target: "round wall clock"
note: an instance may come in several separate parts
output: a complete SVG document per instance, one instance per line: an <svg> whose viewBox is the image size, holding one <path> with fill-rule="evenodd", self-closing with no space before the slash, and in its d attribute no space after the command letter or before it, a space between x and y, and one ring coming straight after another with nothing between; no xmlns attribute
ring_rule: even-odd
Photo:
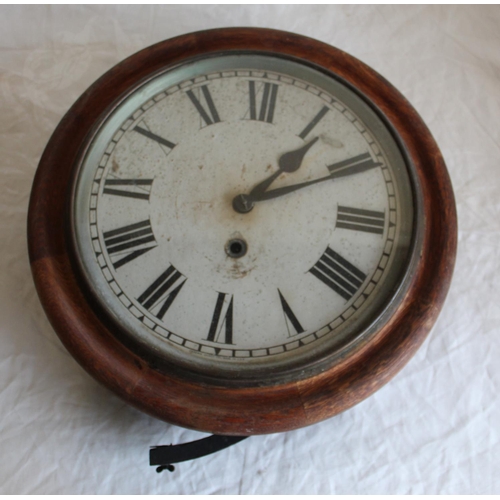
<svg viewBox="0 0 500 500"><path fill-rule="evenodd" d="M47 315L67 349L90 374L135 407L170 423L216 434L240 436L291 430L329 418L372 394L400 370L424 340L442 306L450 282L456 249L456 214L450 181L440 152L422 120L401 94L378 74L348 54L320 42L296 34L253 28L230 28L193 33L162 42L133 55L106 73L81 96L58 125L41 159L32 190L28 225L29 251L35 283Z"/></svg>

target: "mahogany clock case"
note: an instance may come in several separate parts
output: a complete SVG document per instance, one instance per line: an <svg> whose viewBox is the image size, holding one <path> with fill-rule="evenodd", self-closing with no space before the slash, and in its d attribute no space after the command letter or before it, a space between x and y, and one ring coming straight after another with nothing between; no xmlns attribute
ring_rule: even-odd
<svg viewBox="0 0 500 500"><path fill-rule="evenodd" d="M111 69L88 89L64 116L51 138L40 161L33 185L28 216L28 245L33 276L41 302L54 329L70 353L91 375L129 403L156 417L177 425L219 434L246 435L287 431L317 422L343 411L369 396L392 378L409 360L427 336L442 308L451 279L456 253L457 225L453 191L442 156L431 134L417 113L401 94L380 75L350 55L316 40L281 31L252 28L228 28L193 33L162 42L140 51ZM361 95L392 130L411 168L418 223L413 243L416 249L401 300L384 315L384 320L374 333L319 369L305 372L299 377L268 382L264 379L237 383L198 376L175 367L166 367L132 343L99 305L83 278L76 262L69 218L76 174L89 139L117 103L148 78L193 58L205 57L229 51L273 54L303 62L340 80Z"/></svg>

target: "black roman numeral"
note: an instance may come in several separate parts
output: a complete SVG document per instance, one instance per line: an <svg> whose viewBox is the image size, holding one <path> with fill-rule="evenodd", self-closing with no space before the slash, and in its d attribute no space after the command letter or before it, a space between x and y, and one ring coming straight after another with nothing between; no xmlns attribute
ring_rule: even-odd
<svg viewBox="0 0 500 500"><path fill-rule="evenodd" d="M330 172L330 176L333 178L338 178L364 172L371 169L381 166L382 164L373 161L369 153L365 153L349 159L335 163L327 167Z"/></svg>
<svg viewBox="0 0 500 500"><path fill-rule="evenodd" d="M361 271L329 247L328 246L324 253L315 265L308 271L328 286L346 300L350 300L360 288L367 276Z"/></svg>
<svg viewBox="0 0 500 500"><path fill-rule="evenodd" d="M212 318L208 335L206 340L220 343L229 344L233 344L233 296L219 292L216 304ZM230 297L228 302L225 297ZM225 314L222 313L225 308ZM221 333L224 328L224 334Z"/></svg>
<svg viewBox="0 0 500 500"><path fill-rule="evenodd" d="M325 115L329 110L328 106L324 106L298 136L305 140L306 137L313 129Z"/></svg>
<svg viewBox="0 0 500 500"><path fill-rule="evenodd" d="M137 299L142 305L159 319L162 319L181 290L187 280L174 266L170 265L167 270L156 279Z"/></svg>
<svg viewBox="0 0 500 500"><path fill-rule="evenodd" d="M141 222L125 226L124 227L109 231L103 233L104 242L108 253L112 261L114 268L117 269L147 252L156 246L156 242L149 219ZM154 245L149 244L154 242Z"/></svg>
<svg viewBox="0 0 500 500"><path fill-rule="evenodd" d="M162 146L168 147L169 152L177 145L170 141L158 135L153 133L146 128L145 129L146 125L142 121L143 126L139 125L135 126L133 130L138 133L156 142Z"/></svg>
<svg viewBox="0 0 500 500"><path fill-rule="evenodd" d="M199 88L204 97L207 107L208 105L208 110L200 103L201 97L199 94L199 98L195 96L193 90L189 90L186 92L189 98L201 116L207 126L221 121L213 100L208 88L208 85L204 85Z"/></svg>
<svg viewBox="0 0 500 500"><path fill-rule="evenodd" d="M385 216L384 212L373 211L342 206L338 206L336 227L352 230L383 235L385 220Z"/></svg>
<svg viewBox="0 0 500 500"><path fill-rule="evenodd" d="M153 179L105 179L103 193L117 196L128 197L138 199L147 200L149 201Z"/></svg>
<svg viewBox="0 0 500 500"><path fill-rule="evenodd" d="M250 120L257 120L272 123L273 121L276 104L278 88L277 84L267 82L263 83L257 91L256 86L256 82L250 79L249 84L250 115ZM257 113L257 99L263 87L263 89L258 116Z"/></svg>
<svg viewBox="0 0 500 500"><path fill-rule="evenodd" d="M282 307L289 336L294 335L291 333L289 323L291 326L295 330L295 334L303 333L305 331L295 315L284 297L278 288L278 291Z"/></svg>

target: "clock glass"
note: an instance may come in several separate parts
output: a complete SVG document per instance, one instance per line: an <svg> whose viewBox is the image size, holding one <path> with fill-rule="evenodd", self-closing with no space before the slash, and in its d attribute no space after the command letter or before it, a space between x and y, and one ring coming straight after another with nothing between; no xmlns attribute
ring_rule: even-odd
<svg viewBox="0 0 500 500"><path fill-rule="evenodd" d="M228 52L192 60L152 75L116 102L95 129L80 162L73 199L72 224L78 264L97 301L127 339L161 362L211 376L234 380L263 378L271 383L277 377L299 377L321 368L370 336L398 303L411 272L416 213L412 171L396 135L376 108L341 79L300 60L258 53Z"/></svg>

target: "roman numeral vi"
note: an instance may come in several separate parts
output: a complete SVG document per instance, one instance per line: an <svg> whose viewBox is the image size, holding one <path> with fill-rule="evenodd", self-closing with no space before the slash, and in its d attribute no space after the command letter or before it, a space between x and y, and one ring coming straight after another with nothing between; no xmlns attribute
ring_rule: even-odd
<svg viewBox="0 0 500 500"><path fill-rule="evenodd" d="M219 292L211 322L208 336L206 340L220 343L229 344L233 344L233 296Z"/></svg>

